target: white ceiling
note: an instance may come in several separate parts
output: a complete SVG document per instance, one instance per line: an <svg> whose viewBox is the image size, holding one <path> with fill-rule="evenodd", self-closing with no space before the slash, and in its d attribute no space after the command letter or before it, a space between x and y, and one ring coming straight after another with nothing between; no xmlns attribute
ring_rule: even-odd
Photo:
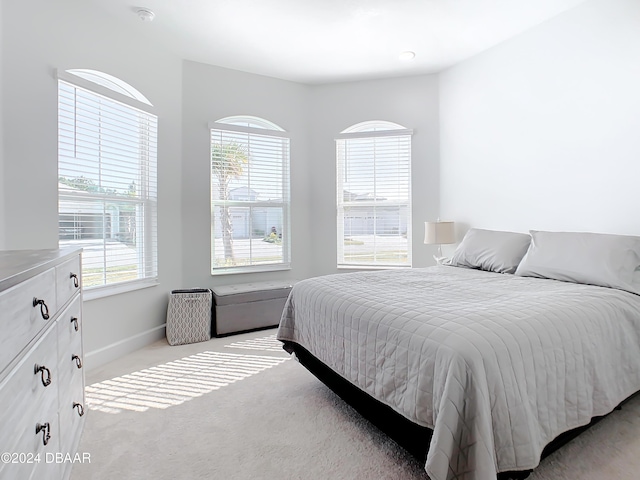
<svg viewBox="0 0 640 480"><path fill-rule="evenodd" d="M129 27L138 29L150 38L186 59L299 82L313 84L438 72L543 22L585 1L581 0L132 0L91 0L111 15L115 16ZM154 22L142 22L134 12L139 7L148 8L156 14ZM415 60L408 62L399 61L399 53L410 49L416 53Z"/></svg>

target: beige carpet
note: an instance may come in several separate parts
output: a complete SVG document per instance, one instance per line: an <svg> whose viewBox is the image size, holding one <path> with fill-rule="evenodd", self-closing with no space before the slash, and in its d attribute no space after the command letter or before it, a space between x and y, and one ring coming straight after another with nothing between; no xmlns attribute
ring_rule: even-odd
<svg viewBox="0 0 640 480"><path fill-rule="evenodd" d="M420 464L356 413L283 351L273 337L275 329L171 348L163 340L87 374L87 417L79 451L90 455L91 462L74 465L72 480L101 479L229 479L233 480L276 479L428 479ZM529 478L533 480L573 480L640 479L640 397L635 399L545 460Z"/></svg>

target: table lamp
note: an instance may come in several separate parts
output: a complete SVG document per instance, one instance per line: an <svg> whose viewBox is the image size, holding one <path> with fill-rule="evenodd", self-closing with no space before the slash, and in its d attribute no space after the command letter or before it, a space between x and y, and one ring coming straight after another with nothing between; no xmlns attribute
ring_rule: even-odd
<svg viewBox="0 0 640 480"><path fill-rule="evenodd" d="M447 221L445 222L438 221L434 222L425 222L425 237L424 242L425 244L438 245L438 256L433 255L437 262L440 263L443 257L442 256L441 244L450 244L455 243L455 233L454 222Z"/></svg>

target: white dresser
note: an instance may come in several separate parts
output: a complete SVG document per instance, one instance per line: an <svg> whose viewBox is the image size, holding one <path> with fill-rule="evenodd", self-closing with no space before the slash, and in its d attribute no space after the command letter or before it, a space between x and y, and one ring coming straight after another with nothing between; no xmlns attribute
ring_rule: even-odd
<svg viewBox="0 0 640 480"><path fill-rule="evenodd" d="M83 427L85 408L82 333L82 287L80 250L60 250L0 251L0 456L0 480L65 479L69 477Z"/></svg>

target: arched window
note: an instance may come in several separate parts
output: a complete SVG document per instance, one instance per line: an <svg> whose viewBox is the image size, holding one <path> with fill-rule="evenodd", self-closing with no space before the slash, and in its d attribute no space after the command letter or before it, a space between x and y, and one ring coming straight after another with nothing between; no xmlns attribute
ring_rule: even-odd
<svg viewBox="0 0 640 480"><path fill-rule="evenodd" d="M211 216L212 274L286 269L290 267L290 243L289 138L287 132L277 125L265 119L249 116L233 116L224 118L210 124L211 134Z"/></svg>
<svg viewBox="0 0 640 480"><path fill-rule="evenodd" d="M221 119L214 123L220 124L233 125L244 127L283 132L285 131L283 129L274 123L258 117L250 116L229 116Z"/></svg>
<svg viewBox="0 0 640 480"><path fill-rule="evenodd" d="M135 88L123 81L115 77L105 73L93 70L85 69L71 69L66 71L68 73L77 77L84 79L97 85L101 85L113 91L137 100L150 106L153 106L146 97Z"/></svg>
<svg viewBox="0 0 640 480"><path fill-rule="evenodd" d="M129 290L157 280L157 119L148 100L132 86L110 75L92 70L70 70L58 73L58 127L59 245L83 247L83 281L90 294L90 289L118 284L116 290Z"/></svg>
<svg viewBox="0 0 640 480"><path fill-rule="evenodd" d="M337 263L338 267L411 267L411 131L395 123L384 121L367 121L349 127L336 138L337 152Z"/></svg>

